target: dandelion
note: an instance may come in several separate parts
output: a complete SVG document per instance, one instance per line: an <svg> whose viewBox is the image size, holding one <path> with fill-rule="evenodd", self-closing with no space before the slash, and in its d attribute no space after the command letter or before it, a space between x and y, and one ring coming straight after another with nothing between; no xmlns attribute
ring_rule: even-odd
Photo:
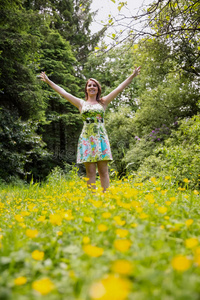
<svg viewBox="0 0 200 300"><path fill-rule="evenodd" d="M125 252L128 251L131 245L131 241L126 239L127 240L116 240L114 241L114 245L115 249L121 252Z"/></svg>
<svg viewBox="0 0 200 300"><path fill-rule="evenodd" d="M172 266L174 270L183 272L189 269L191 265L191 262L186 256L182 255L178 255L174 257L171 262Z"/></svg>
<svg viewBox="0 0 200 300"><path fill-rule="evenodd" d="M117 300L125 300L129 294L131 286L131 284L129 280L124 278L121 278L115 275L111 274L109 274L104 278L98 281L93 283L90 289L89 293L92 300L97 300L95 299L102 300L112 300L110 299Z"/></svg>
<svg viewBox="0 0 200 300"><path fill-rule="evenodd" d="M23 285L27 282L27 278L23 276L19 277L14 279L14 284L18 286Z"/></svg>
<svg viewBox="0 0 200 300"><path fill-rule="evenodd" d="M36 260L40 260L38 261L43 260L44 256L44 252L38 250L34 250L31 255L32 255L32 258Z"/></svg>
<svg viewBox="0 0 200 300"><path fill-rule="evenodd" d="M172 176L165 176L165 180L169 180L171 177Z"/></svg>
<svg viewBox="0 0 200 300"><path fill-rule="evenodd" d="M98 257L102 255L104 251L103 248L98 247L91 245L87 244L89 245L84 245L83 248L84 252L88 255L92 257Z"/></svg>
<svg viewBox="0 0 200 300"><path fill-rule="evenodd" d="M108 230L108 227L104 224L99 224L98 227L98 229L100 232L104 232Z"/></svg>
<svg viewBox="0 0 200 300"><path fill-rule="evenodd" d="M186 248L193 248L197 246L198 244L199 243L197 238L190 238L185 240L185 244Z"/></svg>
<svg viewBox="0 0 200 300"><path fill-rule="evenodd" d="M55 286L52 281L48 278L44 278L33 282L32 287L34 290L38 292L42 295L46 295L50 293L54 288L55 290Z"/></svg>
<svg viewBox="0 0 200 300"><path fill-rule="evenodd" d="M32 238L33 238L37 237L39 233L37 229L27 229L26 232L26 236Z"/></svg>
<svg viewBox="0 0 200 300"><path fill-rule="evenodd" d="M123 260L117 260L113 262L112 267L113 268L111 268L114 273L117 273L121 275L130 275L132 271L133 267L131 262L121 259Z"/></svg>

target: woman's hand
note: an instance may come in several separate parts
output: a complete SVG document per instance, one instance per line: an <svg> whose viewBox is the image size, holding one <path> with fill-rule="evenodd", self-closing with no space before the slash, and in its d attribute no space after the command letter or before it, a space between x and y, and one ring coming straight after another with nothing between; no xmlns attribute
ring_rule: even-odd
<svg viewBox="0 0 200 300"><path fill-rule="evenodd" d="M39 76L41 80L47 83L49 82L49 78L48 77L45 73L46 72L41 72L41 74Z"/></svg>
<svg viewBox="0 0 200 300"><path fill-rule="evenodd" d="M135 66L135 68L133 72L134 77L138 76L140 73L141 66L140 68L140 66L138 67Z"/></svg>

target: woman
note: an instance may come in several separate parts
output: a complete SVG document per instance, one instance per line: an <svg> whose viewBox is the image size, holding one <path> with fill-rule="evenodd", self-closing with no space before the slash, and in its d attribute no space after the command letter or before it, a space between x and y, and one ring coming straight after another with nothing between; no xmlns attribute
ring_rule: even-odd
<svg viewBox="0 0 200 300"><path fill-rule="evenodd" d="M104 114L106 109L110 102L132 82L133 78L140 74L140 67L135 67L134 71L128 78L109 94L100 98L101 94L101 87L97 80L90 78L87 82L85 88L86 101L83 100L72 95L51 81L43 71L40 75L41 80L48 84L57 92L72 104L78 108L82 116L84 123L83 129L78 142L77 163L84 163L86 168L86 175L88 179L87 183L89 188L95 188L96 176L96 165L97 165L102 187L105 192L109 185L108 161L112 161L112 156L108 139L104 124Z"/></svg>

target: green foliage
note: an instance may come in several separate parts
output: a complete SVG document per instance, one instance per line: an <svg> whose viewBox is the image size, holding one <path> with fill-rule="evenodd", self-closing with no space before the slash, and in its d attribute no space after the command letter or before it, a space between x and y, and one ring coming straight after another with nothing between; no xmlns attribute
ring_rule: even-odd
<svg viewBox="0 0 200 300"><path fill-rule="evenodd" d="M40 26L41 19L30 12L29 14L19 6L6 6L1 10L2 16L0 23L1 34L0 45L1 52L0 59L0 74L1 82L0 86L1 94L1 106L5 107L11 111L24 119L32 118L33 119L44 118L44 113L46 106L43 96L39 87L38 86L35 72L35 68L38 62L38 55L37 51L39 46L39 36L28 33L34 20L35 26Z"/></svg>
<svg viewBox="0 0 200 300"><path fill-rule="evenodd" d="M23 179L25 178L29 179L33 176L39 180L39 173L41 178L49 173L48 167L44 165L50 159L50 155L48 153L45 149L45 145L40 136L35 133L37 127L37 123L28 121L23 121L17 118L12 116L9 111L1 110L0 111L0 178L4 179L8 181L13 180L13 177L19 177Z"/></svg>
<svg viewBox="0 0 200 300"><path fill-rule="evenodd" d="M149 157L144 158L144 160L141 164L138 170L138 173L143 180L151 177L155 174L159 177L168 174L172 177L172 181L183 183L183 181L186 177L190 181L190 185L199 188L200 171L200 162L199 158L200 148L200 121L199 114L190 119L186 119L180 122L180 128L176 131L172 131L170 138L165 141L163 146L157 147ZM135 152L131 152L132 155Z"/></svg>

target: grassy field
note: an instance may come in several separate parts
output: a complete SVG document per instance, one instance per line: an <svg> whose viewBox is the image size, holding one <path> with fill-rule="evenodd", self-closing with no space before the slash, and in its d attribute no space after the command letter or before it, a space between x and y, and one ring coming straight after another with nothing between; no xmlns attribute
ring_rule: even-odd
<svg viewBox="0 0 200 300"><path fill-rule="evenodd" d="M122 181L117 179L112 182L109 191L103 194L98 188L95 195L87 190L85 179L81 179L74 175L69 181L55 173L49 179L47 183L41 185L35 184L16 186L2 186L0 190L0 299L24 300L39 299L57 300L61 299L94 300L190 300L200 299L200 246L199 242L200 224L200 218L199 191L189 189L190 184L186 178L184 187L173 186L169 175L162 180L153 178L145 183L135 182L130 178Z"/></svg>

